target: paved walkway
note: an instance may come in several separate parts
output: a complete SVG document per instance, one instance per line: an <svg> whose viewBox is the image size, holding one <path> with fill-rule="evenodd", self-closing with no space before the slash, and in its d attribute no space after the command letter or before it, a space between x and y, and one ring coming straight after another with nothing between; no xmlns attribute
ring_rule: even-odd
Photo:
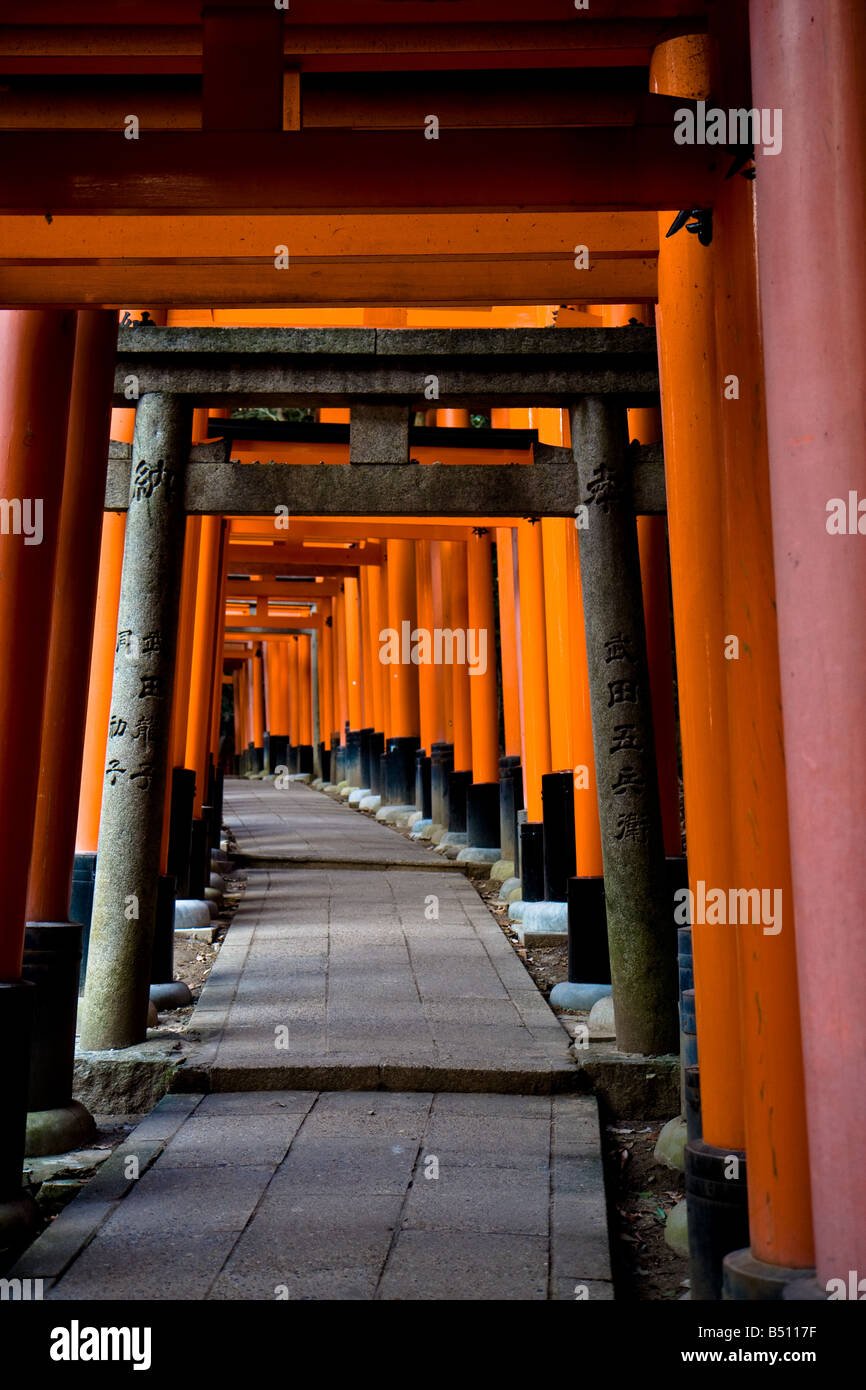
<svg viewBox="0 0 866 1390"><path fill-rule="evenodd" d="M14 1273L54 1281L46 1296L56 1299L484 1299L533 1300L612 1297L596 1101L569 1093L576 1073L566 1054L569 1040L468 880L388 830L299 783L286 790L229 783L225 811L243 853L252 841L278 859L302 843L304 861L317 855L317 824L324 829L321 868L250 869L246 893L192 1019L201 1043L178 1078L186 1093L167 1096L27 1253ZM393 868L394 851L411 856L412 868ZM339 867L341 862L364 859L366 869Z"/></svg>
<svg viewBox="0 0 866 1390"><path fill-rule="evenodd" d="M234 831L240 855L266 863L337 863L353 866L381 866L387 864L421 868L442 862L431 850L404 838L394 830L301 782L290 782L287 787L278 790L272 781L242 781L238 779L226 782L225 814ZM443 869L455 871L446 859Z"/></svg>

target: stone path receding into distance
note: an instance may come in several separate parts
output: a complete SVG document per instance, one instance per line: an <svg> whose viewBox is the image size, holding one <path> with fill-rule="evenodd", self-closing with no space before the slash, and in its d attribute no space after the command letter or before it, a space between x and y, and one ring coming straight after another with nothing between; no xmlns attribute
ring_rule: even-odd
<svg viewBox="0 0 866 1390"><path fill-rule="evenodd" d="M226 816L247 865L261 854L269 867L250 867L246 892L199 1001L190 1027L201 1040L175 1082L186 1092L166 1096L22 1259L14 1272L54 1281L45 1296L55 1299L550 1299L612 1297L596 1100L571 1094L575 1076L566 1034L468 880L423 848L306 786L231 781L226 786ZM128 1178L128 1156L137 1155L139 1178Z"/></svg>

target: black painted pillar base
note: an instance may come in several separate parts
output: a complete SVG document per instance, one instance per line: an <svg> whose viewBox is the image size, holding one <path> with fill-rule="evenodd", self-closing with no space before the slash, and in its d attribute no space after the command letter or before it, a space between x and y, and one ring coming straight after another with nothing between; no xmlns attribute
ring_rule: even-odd
<svg viewBox="0 0 866 1390"><path fill-rule="evenodd" d="M312 744L310 745L299 745L297 750L298 760L298 772L301 774L308 774L312 777L314 762L314 752Z"/></svg>
<svg viewBox="0 0 866 1390"><path fill-rule="evenodd" d="M347 739L345 769L344 778L354 787L359 788L363 786L362 779L362 730L348 730Z"/></svg>
<svg viewBox="0 0 866 1390"><path fill-rule="evenodd" d="M369 780L367 784L372 795L381 795L383 788L381 761L384 754L384 734L374 729L370 731L369 746Z"/></svg>
<svg viewBox="0 0 866 1390"><path fill-rule="evenodd" d="M270 737L270 772L276 776L281 768L286 772L288 771L288 737L284 735L272 735Z"/></svg>
<svg viewBox="0 0 866 1390"><path fill-rule="evenodd" d="M338 784L346 779L346 747L338 742L334 751L332 772L333 774L332 779L335 784Z"/></svg>
<svg viewBox="0 0 866 1390"><path fill-rule="evenodd" d="M522 778L519 757L509 755L499 759L499 814L500 820L499 841L502 859L512 861L516 867L518 859L517 825L516 818L516 792L518 785L515 774L519 774L520 801L522 806Z"/></svg>
<svg viewBox="0 0 866 1390"><path fill-rule="evenodd" d="M374 728L366 727L360 730L360 786L364 789L371 789L373 753Z"/></svg>
<svg viewBox="0 0 866 1390"><path fill-rule="evenodd" d="M446 742L437 742L431 746L431 817L435 824L447 829L449 822L449 787L448 778L453 769L453 759L454 751L453 744Z"/></svg>
<svg viewBox="0 0 866 1390"><path fill-rule="evenodd" d="M69 921L80 923L82 928L79 990L83 990L86 973L96 867L96 852L91 852L75 853L69 911Z"/></svg>
<svg viewBox="0 0 866 1390"><path fill-rule="evenodd" d="M574 803L574 774L571 770L553 772L542 776L542 798L545 898L550 901L567 902L567 881L576 874Z"/></svg>
<svg viewBox="0 0 866 1390"><path fill-rule="evenodd" d="M448 817L447 830L451 833L467 833L467 812L468 794L472 776L471 771L449 771L447 778L448 786Z"/></svg>
<svg viewBox="0 0 866 1390"><path fill-rule="evenodd" d="M688 1141L698 1140L702 1139L702 1118L700 1094L700 1069L698 1064L685 1066L683 1070L684 1112L686 1121Z"/></svg>
<svg viewBox="0 0 866 1390"><path fill-rule="evenodd" d="M423 748L416 752L415 775L415 806L421 813L424 819L432 820L432 761Z"/></svg>
<svg viewBox="0 0 866 1390"><path fill-rule="evenodd" d="M188 896L178 892L177 880L172 876L167 874L158 876L157 883L155 926L151 959L151 983L163 983L173 979L174 965L174 904L176 898Z"/></svg>
<svg viewBox="0 0 866 1390"><path fill-rule="evenodd" d="M168 842L166 868L168 873L176 879L178 896L182 898L190 896L189 887L191 830L194 812L196 775L194 770L183 768L173 768L171 776L171 789Z"/></svg>
<svg viewBox="0 0 866 1390"><path fill-rule="evenodd" d="M415 791L415 757L419 744L418 736L405 736L388 739L385 757L386 779L382 802L382 806L405 805L414 805Z"/></svg>
<svg viewBox="0 0 866 1390"><path fill-rule="evenodd" d="M190 861L188 888L188 898L196 900L204 900L204 889L209 885L210 867L207 821L203 818L197 818L192 821Z"/></svg>
<svg viewBox="0 0 866 1390"><path fill-rule="evenodd" d="M319 747L319 752L321 771L321 777L323 784L331 781L331 750L324 742L320 742Z"/></svg>
<svg viewBox="0 0 866 1390"><path fill-rule="evenodd" d="M4 1062L3 1124L0 1128L0 1259L16 1253L28 1242L38 1220L36 1204L22 1186L22 1174L25 1146L30 1046L36 990L32 983L22 980L0 982L0 1054Z"/></svg>
<svg viewBox="0 0 866 1390"><path fill-rule="evenodd" d="M269 775L271 771L270 742L270 737L269 732L264 732L263 736L262 765L262 770L265 776Z"/></svg>
<svg viewBox="0 0 866 1390"><path fill-rule="evenodd" d="M604 880L602 876L572 876L567 883L568 923L568 957L567 978L570 983L591 983L607 984L611 982L605 903Z"/></svg>
<svg viewBox="0 0 866 1390"><path fill-rule="evenodd" d="M262 744L261 746L255 746L252 750L252 763L254 775L260 775L264 770L264 748Z"/></svg>
<svg viewBox="0 0 866 1390"><path fill-rule="evenodd" d="M520 827L521 896L524 902L544 901L544 876L543 823L526 821Z"/></svg>
<svg viewBox="0 0 866 1390"><path fill-rule="evenodd" d="M299 769L298 764L298 745L293 745L289 742L287 746L287 763L289 774L297 774Z"/></svg>
<svg viewBox="0 0 866 1390"><path fill-rule="evenodd" d="M477 848L492 849L500 847L500 783L474 783L468 788L467 801L467 845Z"/></svg>
<svg viewBox="0 0 866 1390"><path fill-rule="evenodd" d="M724 1257L748 1244L749 1236L745 1152L712 1147L701 1140L689 1140L685 1150L685 1184L688 1215L691 1299L719 1301L722 1297Z"/></svg>
<svg viewBox="0 0 866 1390"><path fill-rule="evenodd" d="M71 922L51 923L39 922L26 925L22 978L34 986L34 1006L28 1083L26 1153L33 1157L66 1152L87 1142L95 1132L95 1123L86 1108L72 1099L74 1056L82 932L80 924Z"/></svg>

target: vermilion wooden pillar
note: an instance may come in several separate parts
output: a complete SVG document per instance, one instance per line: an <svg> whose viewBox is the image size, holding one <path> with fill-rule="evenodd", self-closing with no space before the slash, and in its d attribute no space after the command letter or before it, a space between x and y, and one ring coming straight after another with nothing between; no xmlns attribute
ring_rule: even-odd
<svg viewBox="0 0 866 1390"><path fill-rule="evenodd" d="M344 606L348 707L349 726L353 731L360 730L363 725L363 681L361 647L361 621L359 587L359 580L353 576L347 576L344 582Z"/></svg>
<svg viewBox="0 0 866 1390"><path fill-rule="evenodd" d="M411 631L416 625L416 595L414 541L389 539L387 543L388 569L388 599L389 627L402 638L403 622L409 622ZM418 668L411 660L405 663L401 660L390 663L387 668L390 693L390 738L404 738L419 737Z"/></svg>
<svg viewBox="0 0 866 1390"><path fill-rule="evenodd" d="M418 674L421 746L429 757L433 744L442 736L437 726L437 690L445 673L434 665L432 659L418 665ZM431 541L419 540L415 544L417 606L417 619L418 629L429 634L431 641L435 625L433 609L432 564Z"/></svg>
<svg viewBox="0 0 866 1390"><path fill-rule="evenodd" d="M492 537L488 534L470 536L466 541L468 597L467 666L472 656L477 660L469 675L473 783L499 783L499 738L496 651L492 561Z"/></svg>
<svg viewBox="0 0 866 1390"><path fill-rule="evenodd" d="M0 684L0 850L4 882L4 910L0 931L0 1043L4 1058L4 1123L0 1140L0 1249L14 1248L33 1219L33 1202L22 1193L21 1179L27 1105L33 987L21 980L28 875L37 802L40 740L49 649L54 577L77 317L65 311L0 311L0 494L9 505L10 527L0 540L0 651L14 658L14 668Z"/></svg>
<svg viewBox="0 0 866 1390"><path fill-rule="evenodd" d="M504 735L506 756L520 756L521 747L520 728L519 657L515 613L515 584L513 546L514 531L510 528L496 528L497 561L497 588L501 657Z"/></svg>
<svg viewBox="0 0 866 1390"><path fill-rule="evenodd" d="M114 311L85 311L79 314L54 593L48 675L41 747L41 765L27 903L27 919L43 922L65 922L68 914L78 803L74 790L79 787L101 534L117 324Z"/></svg>
<svg viewBox="0 0 866 1390"><path fill-rule="evenodd" d="M371 727L379 733L384 733L385 724L384 689L386 678L385 668L379 660L380 644L379 636L380 628L380 618L383 601L382 588L382 566L364 566L363 570L366 580L368 597L364 641L370 656L370 679L372 706Z"/></svg>
<svg viewBox="0 0 866 1390"><path fill-rule="evenodd" d="M754 184L737 178L723 187L713 217L718 230L716 285L717 356L720 376L735 368L740 385L738 398L723 398L720 405L727 523L727 631L739 639L739 658L726 662L729 700L729 782L734 810L733 827L737 884L781 894L780 931L768 934L761 924L739 928L742 1039L744 1061L751 1251L763 1265L807 1269L813 1260L809 1174L796 959L796 929L791 874L766 427L754 231Z"/></svg>
<svg viewBox="0 0 866 1390"><path fill-rule="evenodd" d="M311 638L305 635L297 638L298 664L299 745L312 748L313 735L312 718L312 679Z"/></svg>
<svg viewBox="0 0 866 1390"><path fill-rule="evenodd" d="M445 610L445 627L465 631L468 626L468 603L466 557L466 543L461 541L441 542L443 578L443 606ZM454 664L451 669L452 715L452 729L449 741L453 744L454 771L470 771L472 764L470 678L466 666Z"/></svg>
<svg viewBox="0 0 866 1390"><path fill-rule="evenodd" d="M533 823L542 821L541 777L551 771L550 724L548 694L543 552L541 526L528 521L518 523L518 584L520 619L523 725L523 757L525 802L528 820Z"/></svg>
<svg viewBox="0 0 866 1390"><path fill-rule="evenodd" d="M185 765L196 772L196 791L195 814L200 817L202 804L207 800L207 778L211 738L211 704L214 689L213 672L215 653L214 609L218 606L222 523L220 517L202 517L201 526L195 601L190 688L185 754Z"/></svg>
<svg viewBox="0 0 866 1390"><path fill-rule="evenodd" d="M0 535L0 650L15 657L14 671L0 686L0 746L4 761L0 801L0 843L7 868L3 930L0 934L0 980L16 980L20 975L28 879L37 803L40 743L48 661L55 574L77 316L61 311L0 311L0 431L0 495L12 503L10 533Z"/></svg>
<svg viewBox="0 0 866 1390"><path fill-rule="evenodd" d="M125 529L125 513L105 512L103 518L97 594L95 611L76 836L76 852L96 854L104 775L104 756L108 731ZM112 410L111 421L111 437L120 442L132 442L135 411L131 410Z"/></svg>
<svg viewBox="0 0 866 1390"><path fill-rule="evenodd" d="M842 229L862 227L866 202L866 110L862 77L866 66L866 12L861 4L830 0L820 6L755 0L750 7L754 104L784 112L784 145L780 156L757 155L757 231L765 356L770 472L793 876L818 1289L825 1293L830 1278L850 1287L850 1270L866 1273L866 1185L861 1155L866 1144L866 1110L863 1103L862 990L866 967L862 898L862 834L866 780L866 651L863 598L866 587L866 554L861 530L830 531L831 499L840 499L846 517L852 491L860 505L866 493L865 330L866 274L861 236Z"/></svg>

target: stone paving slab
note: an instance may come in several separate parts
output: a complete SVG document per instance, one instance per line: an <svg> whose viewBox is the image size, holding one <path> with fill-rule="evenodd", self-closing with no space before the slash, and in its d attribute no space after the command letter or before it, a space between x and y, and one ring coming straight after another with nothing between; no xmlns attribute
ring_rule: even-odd
<svg viewBox="0 0 866 1390"><path fill-rule="evenodd" d="M360 868L388 865L422 869L439 863L430 849L413 843L386 826L300 782L277 788L274 782L231 778L225 781L225 815L237 842L236 860L242 864L264 861L271 863L344 863ZM446 871L456 871L446 864Z"/></svg>
<svg viewBox="0 0 866 1390"><path fill-rule="evenodd" d="M278 1092L167 1097L123 1144L127 1155L149 1148L158 1129L165 1133L157 1160L113 1202L87 1201L87 1188L59 1216L10 1273L55 1280L45 1291L48 1300L501 1300L565 1300L581 1285L590 1300L612 1297L596 1105L591 1098L420 1092ZM560 1192L557 1173L577 1166L582 1181Z"/></svg>
<svg viewBox="0 0 866 1390"><path fill-rule="evenodd" d="M234 781L228 790L226 817L243 845L289 846L305 835L304 862L276 869L250 869L245 894L192 1018L191 1033L200 1040L173 1083L173 1090L220 1092L253 1089L349 1089L374 1087L555 1093L578 1088L576 1064L568 1056L569 1039L495 921L463 873L443 872L427 850L414 847L394 833L301 784L277 790L270 784ZM360 872L334 860L322 839L330 820L338 820L342 859L375 856L376 872ZM404 849L415 871L389 865ZM323 853L319 865L305 862L314 851Z"/></svg>

